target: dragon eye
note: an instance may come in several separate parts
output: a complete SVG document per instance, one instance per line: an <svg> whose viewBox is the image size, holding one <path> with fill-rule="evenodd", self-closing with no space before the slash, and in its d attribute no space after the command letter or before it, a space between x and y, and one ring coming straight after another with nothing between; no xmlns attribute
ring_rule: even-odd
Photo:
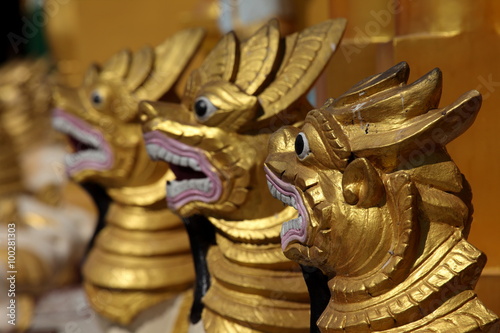
<svg viewBox="0 0 500 333"><path fill-rule="evenodd" d="M199 120L205 120L217 110L217 109L208 98L202 96L196 99L194 105L194 111L196 115Z"/></svg>
<svg viewBox="0 0 500 333"><path fill-rule="evenodd" d="M308 140L304 133L300 132L297 136L295 142L295 151L300 160L302 160L308 156L311 151L309 145Z"/></svg>
<svg viewBox="0 0 500 333"><path fill-rule="evenodd" d="M104 98L102 94L98 90L94 90L91 94L91 100L92 104L96 107L98 107L102 106L104 102Z"/></svg>

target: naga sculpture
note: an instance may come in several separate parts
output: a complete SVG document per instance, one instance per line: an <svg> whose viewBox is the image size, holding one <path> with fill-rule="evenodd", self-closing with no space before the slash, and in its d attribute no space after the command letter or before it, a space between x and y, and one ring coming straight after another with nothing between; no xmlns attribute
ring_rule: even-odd
<svg viewBox="0 0 500 333"><path fill-rule="evenodd" d="M447 107L438 108L441 92L442 79L440 69L435 69L411 84L406 84L410 68L403 62L383 73L367 78L336 99L329 99L323 107L310 111L301 127L285 127L272 135L269 145L269 154L265 166L270 192L282 202L298 209L299 218L283 223L281 234L282 249L287 257L300 263L320 268L328 277L332 299L317 322L322 332L497 332L500 327L497 316L484 307L473 291L486 260L485 255L466 241L472 219L471 191L467 182L444 147L471 126L481 105L481 95L476 91L468 91Z"/></svg>
<svg viewBox="0 0 500 333"><path fill-rule="evenodd" d="M186 331L188 327L187 315L189 308L194 274L188 238L180 218L167 209L165 198L165 182L173 177L166 164L151 161L147 154L142 137L138 108L139 102L144 99L155 100L171 96L176 82L199 46L203 36L203 29L187 29L172 36L155 48L146 47L132 54L127 51L118 52L100 69L94 65L90 68L81 87L77 89L59 88L56 94L57 109L53 112L53 127L68 135L75 151L66 157L67 172L75 181L96 183L104 187L112 201L105 215L105 226L99 233L83 266L84 286L92 307L104 318L103 325L112 328L120 325L133 332Z"/></svg>
<svg viewBox="0 0 500 333"><path fill-rule="evenodd" d="M50 127L51 92L50 87L49 64L46 60L18 59L7 62L0 67L0 242L2 244L0 260L0 311L1 317L7 319L0 322L0 332L6 332L14 328L25 330L34 324L34 313L40 309L38 301L56 289L77 283L79 277L75 273L84 253L82 249L91 236L94 223L92 216L82 208L71 203L62 196L62 192L74 194L71 188L67 188L66 178L61 176L54 166L58 162L62 162L64 147ZM15 301L14 317L7 306L11 300ZM8 230L15 230L15 239L8 238ZM15 292L9 292L11 283L15 279ZM15 252L15 261L11 261ZM58 326L52 322L52 327Z"/></svg>
<svg viewBox="0 0 500 333"><path fill-rule="evenodd" d="M57 206L59 202L63 201L61 193L64 187L66 179L58 174L47 160L56 163L64 157L64 148L60 139L50 127L50 112L52 105L51 89L53 78L49 75L50 65L46 59L19 59L9 61L0 67L0 121L3 125L6 132L10 137L20 165L24 190L28 192L42 202L52 206Z"/></svg>
<svg viewBox="0 0 500 333"><path fill-rule="evenodd" d="M141 103L144 135L148 152L153 159L168 162L177 179L167 182L167 199L169 207L186 217L195 214L207 215L216 230L216 245L210 248L206 259L211 276L210 287L204 297L203 324L207 332L309 332L309 297L299 266L284 257L279 244L279 233L282 222L297 216L295 211L272 199L268 192L263 167L267 144L271 132L283 125L296 123L305 116L304 111L310 106L305 95L324 68L335 50L345 27L344 18L327 21L286 37L282 38L276 21L271 21L241 44L233 33L227 33L209 54L199 69L191 73L181 104L153 103Z"/></svg>

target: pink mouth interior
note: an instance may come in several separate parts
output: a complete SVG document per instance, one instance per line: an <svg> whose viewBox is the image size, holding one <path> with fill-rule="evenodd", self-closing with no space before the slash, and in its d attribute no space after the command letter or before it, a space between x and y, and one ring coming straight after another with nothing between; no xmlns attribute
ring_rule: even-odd
<svg viewBox="0 0 500 333"><path fill-rule="evenodd" d="M80 141L76 138L71 135L72 134L67 134L68 137L71 145L74 151L75 152L79 152L81 151L95 149L92 146Z"/></svg>
<svg viewBox="0 0 500 333"><path fill-rule="evenodd" d="M82 160L70 167L67 167L67 173L71 175L81 171L89 169L96 170L105 170L110 168L113 164L113 155L109 146L99 131L95 129L87 123L79 118L65 112L64 110L57 108L53 110L52 118L61 118L76 127L83 132L87 133L91 136L99 138L99 150L104 151L107 158L106 161L102 162L90 160ZM75 138L70 133L65 133L69 138L75 152L91 149L97 149L87 144L82 142Z"/></svg>
<svg viewBox="0 0 500 333"><path fill-rule="evenodd" d="M284 251L289 243L294 240L302 243L306 242L307 232L306 224L309 219L307 211L304 205L303 201L296 188L292 185L283 181L276 176L267 166L264 166L265 171L267 180L272 183L279 192L288 196L292 196L295 200L299 214L302 218L302 224L300 230L295 229L291 229L286 232L282 238L281 241L282 250Z"/></svg>
<svg viewBox="0 0 500 333"><path fill-rule="evenodd" d="M181 143L178 141L170 138L158 131L144 133L144 138L147 144L155 144L162 147L168 151L180 156L192 158L196 160L201 169L201 172L189 168L176 165L170 163L170 167L176 175L176 180L180 180L198 178L209 178L213 185L209 193L196 189L189 189L180 193L176 196L167 198L168 205L176 210L192 201L211 202L218 200L222 192L222 186L219 178L215 173L212 166L201 151L197 149Z"/></svg>
<svg viewBox="0 0 500 333"><path fill-rule="evenodd" d="M188 167L184 167L179 165L171 164L170 163L170 168L175 175L177 180L196 179L206 178L207 176L202 172L194 170Z"/></svg>

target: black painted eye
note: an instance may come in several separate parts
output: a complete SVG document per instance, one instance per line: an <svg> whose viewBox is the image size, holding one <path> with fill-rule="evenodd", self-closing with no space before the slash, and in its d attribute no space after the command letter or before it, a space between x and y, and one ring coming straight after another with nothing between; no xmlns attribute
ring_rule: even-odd
<svg viewBox="0 0 500 333"><path fill-rule="evenodd" d="M207 98L203 96L196 99L194 105L194 111L196 115L196 117L200 120L205 120L213 114L217 109L208 98Z"/></svg>
<svg viewBox="0 0 500 333"><path fill-rule="evenodd" d="M307 138L303 132L300 132L297 136L295 142L295 151L300 160L302 160L309 155L310 151L309 143Z"/></svg>
<svg viewBox="0 0 500 333"><path fill-rule="evenodd" d="M96 90L91 93L91 101L94 106L98 107L104 104L104 99L101 93L97 90Z"/></svg>

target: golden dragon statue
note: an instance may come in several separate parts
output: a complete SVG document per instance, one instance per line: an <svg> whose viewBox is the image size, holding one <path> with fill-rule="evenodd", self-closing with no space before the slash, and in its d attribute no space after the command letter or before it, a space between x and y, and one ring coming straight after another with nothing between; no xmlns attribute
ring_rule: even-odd
<svg viewBox="0 0 500 333"><path fill-rule="evenodd" d="M91 214L63 197L63 193L73 193L56 166L62 161L64 154L64 147L50 127L51 93L51 79L49 62L43 59L16 59L6 62L0 68L0 243L6 245L0 249L0 292L4 295L0 300L0 315L8 320L0 322L0 331L6 332L14 328L22 331L36 324L36 314L41 308L40 302L57 289L77 283L78 279L77 269L84 253L83 248L91 237L94 222Z"/></svg>
<svg viewBox="0 0 500 333"><path fill-rule="evenodd" d="M24 229L20 222L17 198L23 193L24 189L18 156L13 140L2 122L0 122L0 164L2 168L0 175L0 228L0 238L5 246L1 249L0 272L1 281L0 286L0 291L4 295L0 303L2 311L0 312L5 319L0 325L0 330L8 332L16 326L21 330L25 330L30 327L33 310L34 295L42 290L42 284L52 277L49 272L44 270L46 262L27 248L16 246L17 235L22 234Z"/></svg>
<svg viewBox="0 0 500 333"><path fill-rule="evenodd" d="M186 217L195 214L208 216L216 231L216 245L209 249L206 260L211 277L209 289L204 297L203 324L207 332L309 332L309 297L299 266L285 258L280 248L279 235L282 222L296 216L296 212L273 199L268 192L263 168L268 140L272 131L286 124L294 124L304 117L309 104L305 96L336 49L346 24L345 19L333 19L282 38L276 21L270 21L241 44L233 32L226 34L210 53L199 68L191 73L181 103L146 102L141 104L144 136L148 152L153 159L168 162L177 179L167 182L167 199L169 207Z"/></svg>
<svg viewBox="0 0 500 333"><path fill-rule="evenodd" d="M470 128L481 106L482 96L475 90L469 91L447 106L438 109L442 88L442 77L439 69L435 69L411 84L407 84L410 68L403 62L382 73L365 79L336 99L329 99L323 107L310 111L301 127L288 126L273 134L269 143L269 152L265 165L270 192L282 202L297 209L299 217L282 224L281 245L286 256L296 262L317 267L327 276L331 299L317 323L322 332L498 332L500 325L497 316L483 305L473 290L486 261L485 255L466 240L472 221L471 190L466 180L448 154L444 146Z"/></svg>
<svg viewBox="0 0 500 333"><path fill-rule="evenodd" d="M55 95L57 107L53 114L53 126L68 136L74 149L73 153L66 156L65 164L70 177L79 182L94 182L104 187L112 201L105 215L105 226L98 234L83 267L84 286L92 307L103 319L102 324L110 329L121 326L132 332L186 331L188 324L187 315L190 295L194 277L188 237L180 218L167 209L165 198L165 182L174 177L166 164L152 161L148 157L142 136L138 107L140 100L154 100L175 98L173 88L200 44L204 34L203 29L195 28L178 32L156 47L145 47L134 53L123 51L116 54L107 61L102 68L91 66L84 79L82 86L77 89L58 88Z"/></svg>

